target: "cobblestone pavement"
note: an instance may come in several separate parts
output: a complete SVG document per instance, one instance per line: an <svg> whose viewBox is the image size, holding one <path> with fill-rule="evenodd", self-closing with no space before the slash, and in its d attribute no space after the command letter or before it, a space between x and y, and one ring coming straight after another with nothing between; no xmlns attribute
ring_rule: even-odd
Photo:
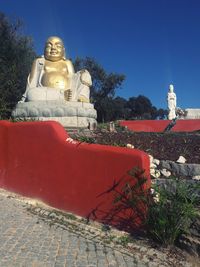
<svg viewBox="0 0 200 267"><path fill-rule="evenodd" d="M183 261L178 265L169 260L167 256L162 253L155 255L155 251L144 247L139 247L136 243L134 253L134 244L132 254L122 248L109 246L100 242L98 238L93 237L85 232L78 232L76 226L74 232L56 223L51 224L49 219L44 216L41 220L41 216L30 212L30 204L24 199L6 191L0 189L0 267L13 266L50 266L89 267L118 267L139 267L187 266L195 266ZM45 215L50 215L48 210ZM44 210L43 209L37 208L38 211Z"/></svg>

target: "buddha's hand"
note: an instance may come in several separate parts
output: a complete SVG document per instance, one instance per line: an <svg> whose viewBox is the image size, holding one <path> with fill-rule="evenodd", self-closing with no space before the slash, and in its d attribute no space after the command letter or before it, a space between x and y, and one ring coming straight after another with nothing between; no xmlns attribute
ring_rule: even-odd
<svg viewBox="0 0 200 267"><path fill-rule="evenodd" d="M88 99L84 96L79 96L78 101L79 102L89 103L89 99Z"/></svg>
<svg viewBox="0 0 200 267"><path fill-rule="evenodd" d="M64 97L66 101L71 101L72 99L72 90L68 89L69 90L65 90L64 93Z"/></svg>
<svg viewBox="0 0 200 267"><path fill-rule="evenodd" d="M92 84L92 81L90 73L85 69L80 71L81 75L80 78L81 83L88 86L89 88Z"/></svg>

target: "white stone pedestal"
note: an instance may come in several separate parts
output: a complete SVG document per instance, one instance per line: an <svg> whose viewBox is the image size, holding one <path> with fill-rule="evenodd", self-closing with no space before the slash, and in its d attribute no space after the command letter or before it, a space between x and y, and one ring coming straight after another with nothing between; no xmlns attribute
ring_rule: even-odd
<svg viewBox="0 0 200 267"><path fill-rule="evenodd" d="M93 127L97 124L96 120L97 116L96 110L94 109L94 105L90 103L76 102L69 101L67 102L63 100L55 101L47 100L49 101L32 101L28 102L18 103L15 109L13 110L12 115L15 118L22 118L39 120L46 121L52 120L60 122L64 127L73 128L84 128Z"/></svg>

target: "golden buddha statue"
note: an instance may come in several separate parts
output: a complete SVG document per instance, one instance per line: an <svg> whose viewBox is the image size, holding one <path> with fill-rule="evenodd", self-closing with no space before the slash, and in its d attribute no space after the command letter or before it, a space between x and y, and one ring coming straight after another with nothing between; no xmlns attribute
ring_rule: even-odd
<svg viewBox="0 0 200 267"><path fill-rule="evenodd" d="M45 46L44 53L44 57L41 57L34 60L31 71L28 78L26 91L22 98L21 102L26 101L54 100L76 101L85 102L89 102L89 88L92 84L91 77L87 70L82 70L76 73L74 72L74 68L72 62L68 59L65 58L65 50L63 42L59 37L54 36L47 39Z"/></svg>

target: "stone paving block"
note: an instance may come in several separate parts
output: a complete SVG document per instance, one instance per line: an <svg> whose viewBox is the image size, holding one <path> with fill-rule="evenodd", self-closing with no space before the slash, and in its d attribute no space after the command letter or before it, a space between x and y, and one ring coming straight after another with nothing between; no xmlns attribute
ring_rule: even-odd
<svg viewBox="0 0 200 267"><path fill-rule="evenodd" d="M73 233L69 230L58 224L54 225L50 225L48 218L42 218L38 215L33 214L28 211L30 205L20 199L20 197L14 196L12 194L0 189L0 267L16 267L20 266L29 267L54 267L56 266L69 267L153 267L168 266L164 264L163 259L167 264L167 259L165 255L161 253L156 256L154 249L150 249L134 244L132 256L128 251L124 255L124 249L117 247L110 247L99 241L98 237L92 237L88 234L82 235L82 232ZM155 262L150 262L151 255L156 257ZM185 266L189 267L190 265L183 261L181 267ZM39 213L43 208L37 208ZM52 214L47 209L46 214ZM84 227L89 229L88 224Z"/></svg>

